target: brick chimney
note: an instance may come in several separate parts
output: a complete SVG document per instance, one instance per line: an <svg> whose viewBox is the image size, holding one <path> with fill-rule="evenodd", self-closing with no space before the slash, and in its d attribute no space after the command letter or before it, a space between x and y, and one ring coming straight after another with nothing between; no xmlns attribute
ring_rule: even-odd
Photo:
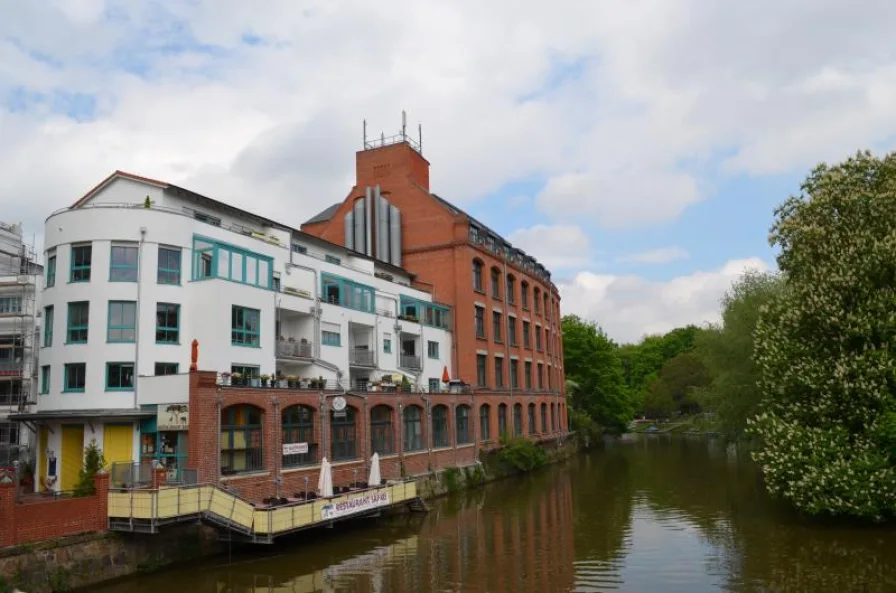
<svg viewBox="0 0 896 593"><path fill-rule="evenodd" d="M356 187L362 188L379 184L384 188L390 188L414 183L429 192L429 170L430 164L414 146L409 141L405 141L366 149L356 153Z"/></svg>

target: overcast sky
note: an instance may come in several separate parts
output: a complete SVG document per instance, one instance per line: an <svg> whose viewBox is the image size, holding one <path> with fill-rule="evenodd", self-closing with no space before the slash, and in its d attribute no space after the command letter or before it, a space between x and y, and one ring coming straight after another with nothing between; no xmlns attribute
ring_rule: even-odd
<svg viewBox="0 0 896 593"><path fill-rule="evenodd" d="M69 204L116 168L164 179L295 226L344 195L353 182L354 152L361 147L362 118L373 132L397 133L403 108L413 126L422 122L424 153L432 164L431 189L478 217L550 266L563 295L563 311L594 319L620 342L683 324L716 320L720 295L744 268L775 266L767 235L775 206L798 188L808 169L821 160L839 160L862 148L889 151L896 128L896 1L756 0L406 1L209 1L0 0L0 221L20 222L40 240L45 216Z"/></svg>

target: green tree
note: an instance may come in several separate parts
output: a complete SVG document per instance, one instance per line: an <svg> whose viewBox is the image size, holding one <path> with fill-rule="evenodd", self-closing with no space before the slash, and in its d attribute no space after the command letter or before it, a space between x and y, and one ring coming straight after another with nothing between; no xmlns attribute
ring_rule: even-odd
<svg viewBox="0 0 896 593"><path fill-rule="evenodd" d="M633 408L623 382L622 366L618 353L618 348L596 324L585 321L571 314L562 318L565 376L577 386L570 395L573 407L588 414L594 421L612 431L623 432L632 418Z"/></svg>
<svg viewBox="0 0 896 593"><path fill-rule="evenodd" d="M880 520L896 512L896 461L892 451L896 374L896 153L879 159L866 152L833 166L819 165L804 182L801 195L788 198L777 210L769 241L780 249L778 264L787 281L784 291L770 302L757 323L755 348L764 408L749 428L762 442L754 457L763 468L767 489L807 513L863 517Z"/></svg>
<svg viewBox="0 0 896 593"><path fill-rule="evenodd" d="M701 409L694 395L695 390L705 387L709 381L709 377L701 359L691 352L682 352L667 362L659 372L655 381L650 385L643 404L645 414L651 417L668 417L677 412L685 414L693 414Z"/></svg>
<svg viewBox="0 0 896 593"><path fill-rule="evenodd" d="M721 323L706 330L698 336L696 350L712 379L711 384L698 392L698 399L705 410L714 412L717 416L720 429L724 437L730 441L743 440L746 420L758 414L761 397L759 385L759 370L754 359L754 333L762 308L781 292L784 283L780 275L755 271L748 271L736 281L722 299Z"/></svg>
<svg viewBox="0 0 896 593"><path fill-rule="evenodd" d="M99 448L95 439L92 439L88 446L84 450L84 460L83 465L79 473L79 479L76 485L74 495L77 496L88 496L95 493L95 486L94 479L95 475L105 467L106 463L103 453Z"/></svg>

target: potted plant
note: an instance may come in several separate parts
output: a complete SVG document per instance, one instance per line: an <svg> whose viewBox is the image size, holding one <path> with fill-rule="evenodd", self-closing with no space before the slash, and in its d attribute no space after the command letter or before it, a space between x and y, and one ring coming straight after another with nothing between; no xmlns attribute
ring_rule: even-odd
<svg viewBox="0 0 896 593"><path fill-rule="evenodd" d="M319 377L318 388L322 390L326 388L326 382L322 375Z"/></svg>
<svg viewBox="0 0 896 593"><path fill-rule="evenodd" d="M240 386L244 385L244 382L242 374L238 372L235 372L230 375L231 385L236 386Z"/></svg>
<svg viewBox="0 0 896 593"><path fill-rule="evenodd" d="M297 377L293 375L289 375L288 377L287 375L287 384L289 388L294 389L298 386L298 379Z"/></svg>
<svg viewBox="0 0 896 593"><path fill-rule="evenodd" d="M407 377L408 376L402 376L401 387L402 391L406 393L410 393L411 389L411 384Z"/></svg>
<svg viewBox="0 0 896 593"><path fill-rule="evenodd" d="M265 374L261 374L261 386L263 387L267 387L270 379L270 375Z"/></svg>
<svg viewBox="0 0 896 593"><path fill-rule="evenodd" d="M288 385L287 378L283 375L282 371L278 371L277 374L277 387L282 388L286 388Z"/></svg>

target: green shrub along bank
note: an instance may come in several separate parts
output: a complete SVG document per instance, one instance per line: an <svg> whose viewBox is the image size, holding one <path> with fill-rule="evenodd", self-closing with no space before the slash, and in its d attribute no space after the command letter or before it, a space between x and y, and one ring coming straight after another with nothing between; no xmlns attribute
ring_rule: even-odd
<svg viewBox="0 0 896 593"><path fill-rule="evenodd" d="M498 460L502 463L510 467L519 472L528 472L543 466L548 462L548 457L544 449L530 441L521 437L510 438L504 437L501 441L503 447L498 453Z"/></svg>

